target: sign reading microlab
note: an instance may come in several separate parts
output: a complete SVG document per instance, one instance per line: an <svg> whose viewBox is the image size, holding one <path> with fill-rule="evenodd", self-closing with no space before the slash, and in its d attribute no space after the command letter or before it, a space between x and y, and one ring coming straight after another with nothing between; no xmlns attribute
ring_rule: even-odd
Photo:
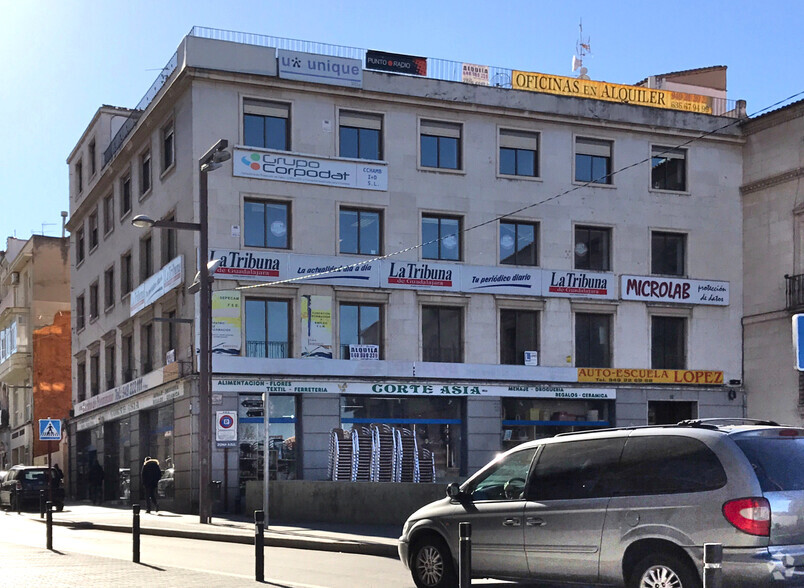
<svg viewBox="0 0 804 588"><path fill-rule="evenodd" d="M712 114L712 97L672 91L603 82L514 70L512 74L512 85L513 89L630 104L653 107Z"/></svg>
<svg viewBox="0 0 804 588"><path fill-rule="evenodd" d="M670 303L729 306L729 282L706 280L696 280L622 275L621 280L621 296L623 300L652 301L658 301Z"/></svg>
<svg viewBox="0 0 804 588"><path fill-rule="evenodd" d="M387 191L387 165L377 162L360 162L296 155L283 152L270 152L262 150L253 150L235 149L233 160L233 175L239 177L321 185L379 191Z"/></svg>
<svg viewBox="0 0 804 588"><path fill-rule="evenodd" d="M278 67L278 74L280 78L309 82L354 87L358 88L362 87L362 65L361 60L307 53L279 49L277 53Z"/></svg>

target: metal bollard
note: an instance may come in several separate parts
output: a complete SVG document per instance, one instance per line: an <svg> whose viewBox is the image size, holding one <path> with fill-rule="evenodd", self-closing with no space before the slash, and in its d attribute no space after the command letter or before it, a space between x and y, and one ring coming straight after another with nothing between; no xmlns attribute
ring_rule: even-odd
<svg viewBox="0 0 804 588"><path fill-rule="evenodd" d="M254 510L255 530L255 578L257 582L264 582L264 529L265 513L261 510Z"/></svg>
<svg viewBox="0 0 804 588"><path fill-rule="evenodd" d="M45 514L45 494L44 490L40 490L39 495L40 518L44 518Z"/></svg>
<svg viewBox="0 0 804 588"><path fill-rule="evenodd" d="M51 501L47 501L46 506L46 516L47 538L47 549L52 551L53 547L52 526L52 508L53 504Z"/></svg>
<svg viewBox="0 0 804 588"><path fill-rule="evenodd" d="M471 523L465 522L459 522L459 588L469 588L471 584Z"/></svg>
<svg viewBox="0 0 804 588"><path fill-rule="evenodd" d="M14 493L16 506L17 514L21 514L21 500L19 492L19 490L15 485Z"/></svg>
<svg viewBox="0 0 804 588"><path fill-rule="evenodd" d="M133 542L133 563L140 563L140 504L133 504L133 520L132 524Z"/></svg>
<svg viewBox="0 0 804 588"><path fill-rule="evenodd" d="M722 572L723 548L722 544L712 543L704 544L704 555L703 560L704 564L703 571L703 588L722 588Z"/></svg>

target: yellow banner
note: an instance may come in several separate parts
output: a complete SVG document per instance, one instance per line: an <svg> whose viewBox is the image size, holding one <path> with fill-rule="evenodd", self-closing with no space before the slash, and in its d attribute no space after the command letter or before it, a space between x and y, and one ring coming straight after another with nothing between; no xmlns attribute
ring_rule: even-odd
<svg viewBox="0 0 804 588"><path fill-rule="evenodd" d="M514 89L622 103L710 114L712 113L712 97L672 91L586 80L575 78L514 70L512 74L512 88Z"/></svg>
<svg viewBox="0 0 804 588"><path fill-rule="evenodd" d="M701 385L723 385L723 372L710 370L676 370L654 369L626 369L604 368L578 368L578 382L587 383L633 383L656 384Z"/></svg>

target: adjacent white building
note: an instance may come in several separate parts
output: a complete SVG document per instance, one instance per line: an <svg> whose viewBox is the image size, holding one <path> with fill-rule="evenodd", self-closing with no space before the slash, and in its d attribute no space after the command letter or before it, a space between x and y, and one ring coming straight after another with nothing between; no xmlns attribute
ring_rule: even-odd
<svg viewBox="0 0 804 588"><path fill-rule="evenodd" d="M334 456L355 434L364 458L376 440L372 459L356 464L352 479L381 479L387 460L400 460L391 476L403 481L452 480L469 474L497 452L523 440L581 428L673 422L686 418L743 416L741 326L743 287L742 211L743 141L737 119L704 112L734 112L722 97L697 98L685 93L600 84L596 100L553 92L557 77L500 68L488 69L490 85L461 83L461 63L433 61L427 76L381 71L382 54L314 44L289 45L282 39L232 35L194 28L136 111L102 106L70 154L74 381L73 467L79 474L97 457L107 472L106 498L128 499L146 454L172 466L163 490L184 511L197 507L197 386L194 325L164 319L194 319L197 299L186 291L197 270L198 235L193 232L136 229L130 223L134 215L198 223L198 158L220 139L228 140L233 159L209 174L209 259L220 259L213 296L213 411L217 435L212 477L223 481L226 508L242 507L248 483L263 478L263 392L270 393L268 465L272 479L321 480L345 475ZM408 71L423 74L424 60L397 55ZM376 449L397 432L396 459ZM602 99L619 93L636 104Z"/></svg>

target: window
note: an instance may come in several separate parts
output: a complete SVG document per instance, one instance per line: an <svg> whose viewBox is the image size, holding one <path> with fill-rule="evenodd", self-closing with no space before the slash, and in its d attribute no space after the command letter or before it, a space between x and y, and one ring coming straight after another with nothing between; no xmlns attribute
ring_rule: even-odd
<svg viewBox="0 0 804 588"><path fill-rule="evenodd" d="M499 174L504 175L509 175L535 177L539 176L538 169L538 134L511 130L500 130Z"/></svg>
<svg viewBox="0 0 804 588"><path fill-rule="evenodd" d="M91 321L97 318L99 314L99 286L98 282L95 282L89 286L89 317Z"/></svg>
<svg viewBox="0 0 804 588"><path fill-rule="evenodd" d="M121 360L122 378L124 383L133 380L135 376L134 369L134 357L133 338L131 334L126 334L121 337Z"/></svg>
<svg viewBox="0 0 804 588"><path fill-rule="evenodd" d="M587 182L601 184L611 184L611 159L612 145L611 141L584 138L577 137L576 142L575 165L575 180L579 182Z"/></svg>
<svg viewBox="0 0 804 588"><path fill-rule="evenodd" d="M339 156L343 157L374 160L382 160L382 151L381 144L383 119L381 115L342 111L339 120Z"/></svg>
<svg viewBox="0 0 804 588"><path fill-rule="evenodd" d="M461 260L461 222L459 218L424 215L422 219L422 259Z"/></svg>
<svg viewBox="0 0 804 588"><path fill-rule="evenodd" d="M76 298L76 329L79 330L84 329L86 324L85 305L85 296L82 294Z"/></svg>
<svg viewBox="0 0 804 588"><path fill-rule="evenodd" d="M289 248L289 205L285 203L268 201L244 200L244 246L271 248Z"/></svg>
<svg viewBox="0 0 804 588"><path fill-rule="evenodd" d="M345 359L350 359L350 345L381 345L382 338L381 329L381 311L379 305L365 305L354 303L344 303L340 305L339 326L339 338L341 349L340 358Z"/></svg>
<svg viewBox="0 0 804 588"><path fill-rule="evenodd" d="M132 202L131 199L131 178L130 174L128 174L122 178L120 189L120 214L122 218L131 211Z"/></svg>
<svg viewBox="0 0 804 588"><path fill-rule="evenodd" d="M97 396L100 392L100 357L97 350L90 355L90 396L93 397Z"/></svg>
<svg viewBox="0 0 804 588"><path fill-rule="evenodd" d="M686 317L651 316L651 368L656 369L686 369L686 356L685 352L686 342Z"/></svg>
<svg viewBox="0 0 804 588"><path fill-rule="evenodd" d="M290 324L289 320L290 302L285 300L253 299L247 298L245 306L246 324L246 356L251 357L288 358L290 353Z"/></svg>
<svg viewBox="0 0 804 588"><path fill-rule="evenodd" d="M76 398L77 402L80 402L86 400L86 366L85 362L77 362L76 379L77 389L76 394Z"/></svg>
<svg viewBox="0 0 804 588"><path fill-rule="evenodd" d="M164 266L177 256L177 231L173 229L163 230L160 232L161 240L161 256L162 266ZM172 214L162 220L170 222L174 222L176 217Z"/></svg>
<svg viewBox="0 0 804 588"><path fill-rule="evenodd" d="M462 309L453 307L423 306L422 311L422 335L423 361L459 363L463 361L463 340Z"/></svg>
<svg viewBox="0 0 804 588"><path fill-rule="evenodd" d="M140 349L141 357L142 375L152 371L154 367L153 359L154 353L154 331L152 322L141 327Z"/></svg>
<svg viewBox="0 0 804 588"><path fill-rule="evenodd" d="M90 176L94 176L96 172L97 168L96 163L96 143L94 139L89 143L88 149L89 157L88 155L90 171Z"/></svg>
<svg viewBox="0 0 804 588"><path fill-rule="evenodd" d="M500 355L501 364L514 365L524 365L525 351L538 351L538 312L525 310L501 309L500 314L500 342L501 346Z"/></svg>
<svg viewBox="0 0 804 588"><path fill-rule="evenodd" d="M538 229L535 223L504 222L500 221L500 264L538 266L537 245Z"/></svg>
<svg viewBox="0 0 804 588"><path fill-rule="evenodd" d="M98 213L96 208L89 216L88 226L89 238L89 248L90 252L95 248L96 248L99 242L98 225Z"/></svg>
<svg viewBox="0 0 804 588"><path fill-rule="evenodd" d="M341 208L339 214L339 249L341 253L372 255L380 255L382 239L381 232L381 213L377 211Z"/></svg>
<svg viewBox="0 0 804 588"><path fill-rule="evenodd" d="M248 99L244 99L244 112L243 117L244 139L245 145L286 151L290 149L289 122L290 106L286 104Z"/></svg>
<svg viewBox="0 0 804 588"><path fill-rule="evenodd" d="M141 196L147 193L151 188L151 182L152 178L151 169L151 154L149 149L140 157L140 194Z"/></svg>
<svg viewBox="0 0 804 588"><path fill-rule="evenodd" d="M683 234L653 231L651 235L651 272L654 274L664 275L683 276L685 273L685 252L686 236Z"/></svg>
<svg viewBox="0 0 804 588"><path fill-rule="evenodd" d="M104 236L108 234L114 229L114 199L113 194L109 194L104 198L103 205Z"/></svg>
<svg viewBox="0 0 804 588"><path fill-rule="evenodd" d="M603 314L597 314L575 313L575 345L576 367L611 367L611 315Z"/></svg>
<svg viewBox="0 0 804 588"><path fill-rule="evenodd" d="M652 166L651 175L651 184L654 189L677 191L686 191L686 150L667 147L653 146L651 162Z"/></svg>
<svg viewBox="0 0 804 588"><path fill-rule="evenodd" d="M80 264L84 260L85 256L85 231L83 226L76 231L76 265Z"/></svg>
<svg viewBox="0 0 804 588"><path fill-rule="evenodd" d="M175 136L173 123L172 121L161 130L162 145L162 167L161 171L164 172L170 168L175 162Z"/></svg>
<svg viewBox="0 0 804 588"><path fill-rule="evenodd" d="M131 252L129 251L121 255L121 267L120 284L121 296L124 296L132 291L132 259Z"/></svg>
<svg viewBox="0 0 804 588"><path fill-rule="evenodd" d="M83 190L83 166L81 160L75 164L75 171L77 187L77 192L80 194Z"/></svg>
<svg viewBox="0 0 804 588"><path fill-rule="evenodd" d="M615 486L615 495L630 496L695 492L719 489L726 484L727 478L719 459L710 449L699 440L680 436L662 435L650 437L630 437L626 442L622 454L619 470L613 478Z"/></svg>
<svg viewBox="0 0 804 588"><path fill-rule="evenodd" d="M528 500L536 501L586 499L612 496L615 490L616 470L623 447L625 438L610 438L587 441L576 441L546 444L539 455L527 493Z"/></svg>
<svg viewBox="0 0 804 588"><path fill-rule="evenodd" d="M104 350L105 367L106 391L115 387L116 379L115 381L116 376L115 355L116 349L112 340L105 345Z"/></svg>
<svg viewBox="0 0 804 588"><path fill-rule="evenodd" d="M519 500L524 498L523 493L533 459L536 452L536 447L515 452L497 461L487 470L471 483L473 484L465 490L471 495L473 502L488 500Z"/></svg>
<svg viewBox="0 0 804 588"><path fill-rule="evenodd" d="M607 228L580 226L575 226L575 244L574 249L575 269L580 269L604 271L609 271L611 267L610 250L611 230Z"/></svg>
<svg viewBox="0 0 804 588"><path fill-rule="evenodd" d="M104 308L109 309L115 305L115 290L114 271L114 267L112 266L105 271L104 276Z"/></svg>
<svg viewBox="0 0 804 588"><path fill-rule="evenodd" d="M422 120L420 127L420 136L421 166L426 167L457 170L461 168L461 125L457 124Z"/></svg>
<svg viewBox="0 0 804 588"><path fill-rule="evenodd" d="M149 235L140 241L140 284L153 274L153 254L152 239L151 235Z"/></svg>
<svg viewBox="0 0 804 588"><path fill-rule="evenodd" d="M176 350L177 339L176 338L176 323L171 320L163 322L162 342L163 344L163 354L166 358L168 352L172 350ZM162 314L164 318L171 319L176 319L176 311L173 310Z"/></svg>

